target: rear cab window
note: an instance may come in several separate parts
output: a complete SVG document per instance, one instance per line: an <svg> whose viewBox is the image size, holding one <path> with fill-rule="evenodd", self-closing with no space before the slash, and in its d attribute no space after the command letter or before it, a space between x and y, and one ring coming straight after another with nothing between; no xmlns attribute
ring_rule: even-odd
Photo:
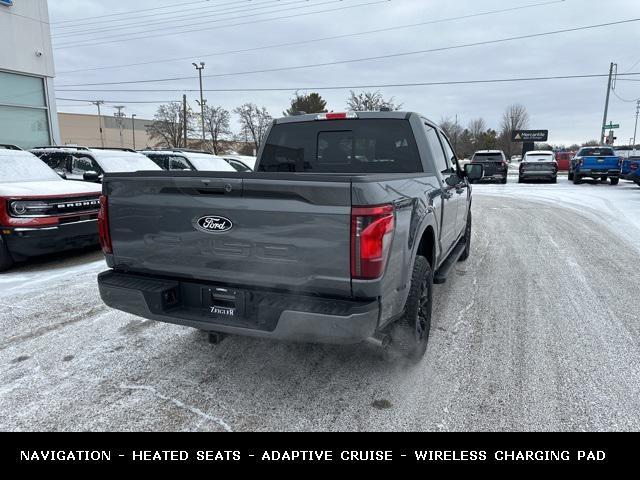
<svg viewBox="0 0 640 480"><path fill-rule="evenodd" d="M584 148L580 150L577 156L581 157L600 156L616 156L612 148L600 147L590 147L588 148Z"/></svg>
<svg viewBox="0 0 640 480"><path fill-rule="evenodd" d="M323 173L419 173L424 171L410 122L403 119L349 119L345 120L315 121L277 124L273 126L267 139L259 165L259 172L300 172Z"/></svg>
<svg viewBox="0 0 640 480"><path fill-rule="evenodd" d="M502 162L504 157L499 153L489 153L483 152L485 153L477 153L473 155L472 161L477 162Z"/></svg>

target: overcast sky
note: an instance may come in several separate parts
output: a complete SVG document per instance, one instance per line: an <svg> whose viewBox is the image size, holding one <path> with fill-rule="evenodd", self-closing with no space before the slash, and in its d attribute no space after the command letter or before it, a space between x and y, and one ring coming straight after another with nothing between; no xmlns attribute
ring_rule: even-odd
<svg viewBox="0 0 640 480"><path fill-rule="evenodd" d="M175 0L138 0L134 2L109 2L102 0L49 0L57 75L57 97L69 99L102 99L126 105L125 113L151 119L158 105L131 102L180 100L185 88L190 104L196 108L198 77L192 61L206 61L205 76L330 62L453 46L636 18L640 18L640 0L568 0L555 2L542 0L464 0L448 1L416 0ZM640 21L625 24L493 44L336 65L262 73L204 78L205 88L288 88L277 92L206 92L207 102L230 110L247 101L266 106L272 116L281 116L296 88L312 87L433 82L559 75L607 74L610 61L618 63L618 72L640 72ZM597 138L603 114L606 78L507 83L379 88L386 97L394 97L408 110L417 111L438 122L444 117L456 118L465 126L470 119L482 116L490 127L498 128L503 108L516 101L525 105L531 116L530 128L550 129L550 143L567 144ZM608 119L620 124L617 143L627 143L633 134L636 104L612 96ZM330 40L256 50L261 47L435 21L542 3L529 8ZM72 87L120 90L115 92L71 92L65 85L168 78L191 77L171 82ZM330 110L344 111L348 90L321 90ZM640 98L640 81L617 81L616 94L627 100ZM66 100L58 100L59 112L94 113L95 108ZM162 63L86 71L75 70L158 61ZM160 89L176 91L136 92L131 89ZM214 54L246 49L252 51L220 55Z"/></svg>

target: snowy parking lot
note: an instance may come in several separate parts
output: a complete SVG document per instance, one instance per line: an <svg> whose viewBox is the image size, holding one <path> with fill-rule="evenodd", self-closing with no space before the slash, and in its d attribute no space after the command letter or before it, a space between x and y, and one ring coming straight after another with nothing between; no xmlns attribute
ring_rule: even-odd
<svg viewBox="0 0 640 480"><path fill-rule="evenodd" d="M416 366L386 362L375 348L366 345L346 347L280 343L232 336L216 347L208 344L205 335L192 329L149 321L107 308L99 298L95 276L106 268L99 251L66 254L21 265L0 276L0 430L246 430L640 430L640 322L637 309L638 259L640 244L640 188L624 180L618 186L590 183L574 186L563 175L558 184L518 184L512 176L508 185L474 185L474 231L470 261L460 264L447 283L436 287L432 335L426 357Z"/></svg>

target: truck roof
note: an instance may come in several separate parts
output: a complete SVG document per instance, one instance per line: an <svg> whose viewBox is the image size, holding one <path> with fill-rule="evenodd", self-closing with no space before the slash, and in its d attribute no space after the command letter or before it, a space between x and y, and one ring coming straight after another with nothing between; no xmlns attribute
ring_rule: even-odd
<svg viewBox="0 0 640 480"><path fill-rule="evenodd" d="M344 113L347 115L346 119L404 119L408 120L411 116L415 115L424 118L424 116L416 112L398 111L359 111L357 112L329 112L326 114L320 113L296 115L279 118L274 120L273 124L281 124L307 122L321 120L332 120L332 118L322 118L323 115L338 115ZM431 123L436 123L426 119Z"/></svg>

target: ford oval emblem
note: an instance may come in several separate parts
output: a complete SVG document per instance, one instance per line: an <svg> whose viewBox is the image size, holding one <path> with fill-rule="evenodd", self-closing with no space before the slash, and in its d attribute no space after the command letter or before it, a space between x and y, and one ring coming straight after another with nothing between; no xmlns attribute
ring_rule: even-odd
<svg viewBox="0 0 640 480"><path fill-rule="evenodd" d="M200 218L195 221L195 226L197 229L206 233L224 233L230 231L233 227L233 222L229 219L224 217L218 216L205 216Z"/></svg>

